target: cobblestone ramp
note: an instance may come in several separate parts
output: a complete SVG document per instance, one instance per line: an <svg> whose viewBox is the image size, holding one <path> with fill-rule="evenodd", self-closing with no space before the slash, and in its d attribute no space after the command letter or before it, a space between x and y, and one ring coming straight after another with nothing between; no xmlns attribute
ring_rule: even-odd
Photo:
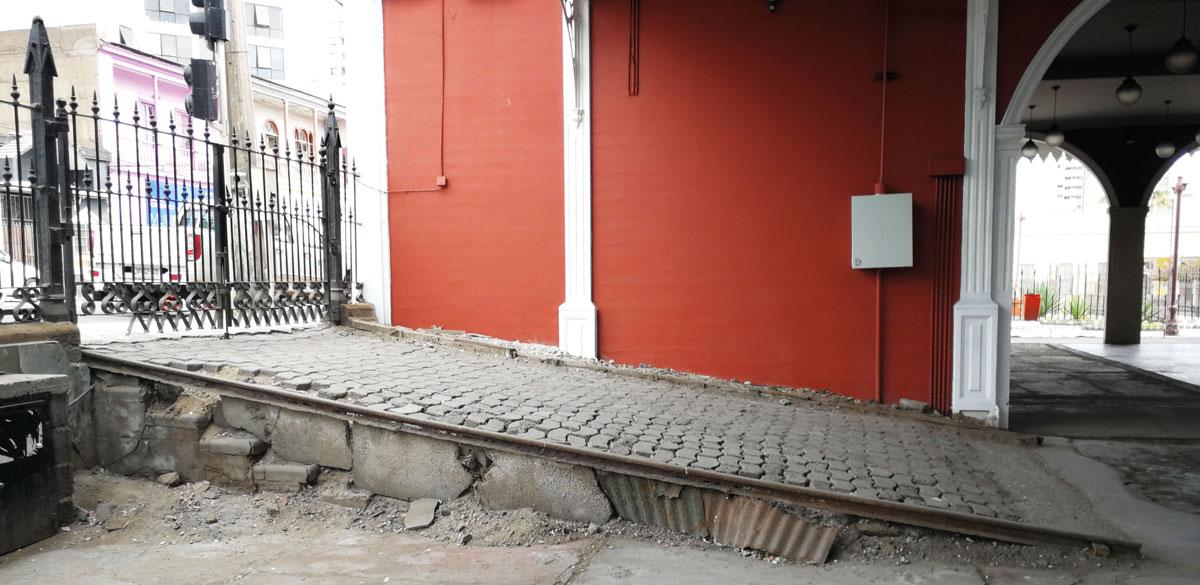
<svg viewBox="0 0 1200 585"><path fill-rule="evenodd" d="M329 328L299 333L239 336L226 340L210 337L96 345L88 349L115 357L196 370L236 369L244 377L256 376L286 388L407 415L621 455L643 457L683 467L703 469L851 495L1018 521L1025 519L1009 506L987 467L986 443L962 435L955 428L804 403L791 405L670 382L648 380L475 352L342 329Z"/></svg>

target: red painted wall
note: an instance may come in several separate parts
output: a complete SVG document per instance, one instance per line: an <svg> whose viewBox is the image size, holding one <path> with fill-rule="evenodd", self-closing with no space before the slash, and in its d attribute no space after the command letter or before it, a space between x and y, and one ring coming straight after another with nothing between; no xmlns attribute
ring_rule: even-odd
<svg viewBox="0 0 1200 585"><path fill-rule="evenodd" d="M641 96L627 96L629 4L597 1L593 6L595 300L600 312L601 353L620 362L645 363L758 382L826 388L861 398L874 397L875 273L850 269L850 196L871 192L878 173L880 84L872 80L881 67L883 2L786 3L772 16L762 3L695 0L686 4L643 1L641 19ZM928 174L928 159L962 153L964 6L934 0L892 0L891 67L903 76L889 88L887 182L892 191L915 193L916 268L885 271L883 285L883 340L885 400L929 399L932 204L935 184Z"/></svg>
<svg viewBox="0 0 1200 585"><path fill-rule="evenodd" d="M557 343L557 307L563 300L562 109L561 10L547 0L385 0L383 4L386 79L393 323L419 327L437 325L513 339ZM439 174L443 149L448 188L431 191Z"/></svg>
<svg viewBox="0 0 1200 585"><path fill-rule="evenodd" d="M849 197L870 192L878 174L880 71L883 24L883 1L785 3L772 16L763 3L704 0L641 3L641 96L628 96L629 3L593 2L594 294L600 317L600 346L603 357L759 382L823 388L864 399L875 396L875 273L849 269ZM415 326L439 325L507 338L554 343L562 288L561 12L546 0L384 0L394 323ZM902 75L889 89L885 179L892 191L915 193L916 267L885 271L882 284L883 382L888 403L906 397L929 401L935 261L942 250L934 250L935 182L929 175L929 159L962 156L965 4L931 0L891 0L890 67ZM1001 17L999 79L1001 111L1036 49L1077 0L1005 0ZM450 186L429 191L444 167Z"/></svg>

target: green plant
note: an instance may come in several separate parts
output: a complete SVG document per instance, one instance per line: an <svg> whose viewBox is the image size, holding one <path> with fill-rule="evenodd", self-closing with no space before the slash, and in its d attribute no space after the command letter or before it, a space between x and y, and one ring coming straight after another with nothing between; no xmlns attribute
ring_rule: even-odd
<svg viewBox="0 0 1200 585"><path fill-rule="evenodd" d="M1143 300L1141 314L1143 323L1148 323L1160 320L1160 316L1154 309L1152 302L1149 300Z"/></svg>
<svg viewBox="0 0 1200 585"><path fill-rule="evenodd" d="M1089 318L1091 314L1091 306L1085 298L1080 296L1072 296L1069 300L1066 307L1067 312L1073 321L1081 322Z"/></svg>
<svg viewBox="0 0 1200 585"><path fill-rule="evenodd" d="M1034 286L1034 293L1040 295L1040 304L1038 318L1041 319L1058 311L1061 305L1061 300L1057 291L1051 287L1049 283L1042 283Z"/></svg>

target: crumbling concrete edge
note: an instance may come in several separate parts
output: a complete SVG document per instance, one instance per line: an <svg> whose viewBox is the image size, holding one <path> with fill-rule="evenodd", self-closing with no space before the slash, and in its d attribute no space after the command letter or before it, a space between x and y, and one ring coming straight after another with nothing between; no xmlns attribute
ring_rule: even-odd
<svg viewBox="0 0 1200 585"><path fill-rule="evenodd" d="M392 427L399 431L456 444L538 457L564 464L581 466L611 473L622 474L785 504L1024 544L1043 543L1077 545L1103 544L1117 550L1139 550L1141 545L1116 536L1087 534L892 502L876 501L803 487L683 467L588 449L556 444L371 409L347 403L318 398L277 388L232 380L109 356L84 352L92 368L178 385L195 387L214 393L291 409L298 407L360 424Z"/></svg>

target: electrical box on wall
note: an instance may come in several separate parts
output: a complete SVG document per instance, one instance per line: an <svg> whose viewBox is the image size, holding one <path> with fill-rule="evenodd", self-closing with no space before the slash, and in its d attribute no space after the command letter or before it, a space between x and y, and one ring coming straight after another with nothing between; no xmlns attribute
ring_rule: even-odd
<svg viewBox="0 0 1200 585"><path fill-rule="evenodd" d="M896 194L852 196L852 245L851 266L855 269L867 269L909 267L913 266L913 234L912 193Z"/></svg>

